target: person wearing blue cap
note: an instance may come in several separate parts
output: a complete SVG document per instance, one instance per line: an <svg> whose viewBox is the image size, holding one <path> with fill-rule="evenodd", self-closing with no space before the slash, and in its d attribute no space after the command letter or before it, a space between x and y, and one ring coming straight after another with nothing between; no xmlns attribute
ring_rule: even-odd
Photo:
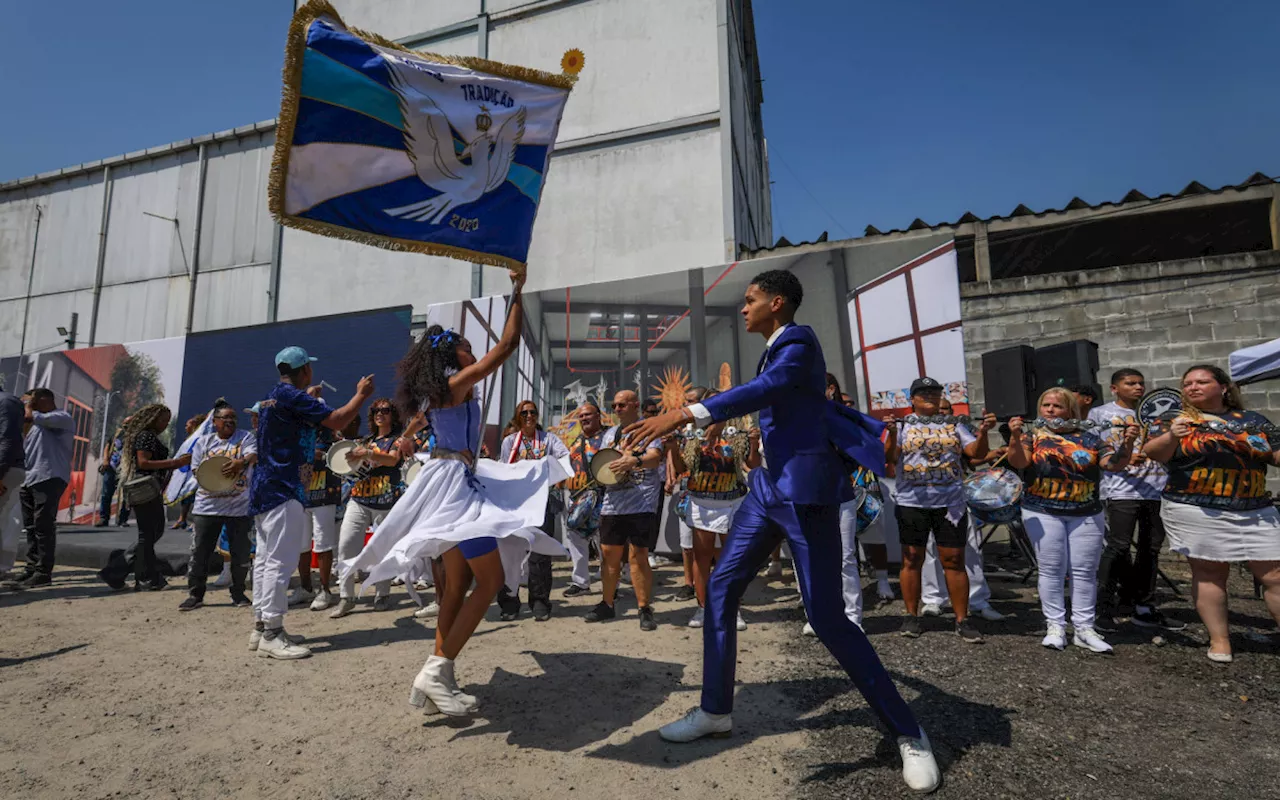
<svg viewBox="0 0 1280 800"><path fill-rule="evenodd" d="M359 380L355 396L336 411L318 397L321 387L312 385L314 358L299 346L289 346L277 353L275 361L281 380L254 408L258 410L257 435L259 458L250 487L250 513L256 518L257 542L253 571L253 604L256 624L250 636L250 648L261 657L292 659L308 657L311 652L285 633L283 624L288 605L287 588L307 532L303 490L309 479L319 427L339 431L358 415L362 405L375 391L372 374Z"/></svg>

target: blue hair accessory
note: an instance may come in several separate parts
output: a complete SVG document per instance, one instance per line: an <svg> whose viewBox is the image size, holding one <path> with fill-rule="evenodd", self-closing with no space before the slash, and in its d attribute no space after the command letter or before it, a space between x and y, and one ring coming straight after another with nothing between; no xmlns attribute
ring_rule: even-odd
<svg viewBox="0 0 1280 800"><path fill-rule="evenodd" d="M437 348L442 344L456 344L461 338L458 333L451 329L447 329L430 337L430 344L433 349Z"/></svg>

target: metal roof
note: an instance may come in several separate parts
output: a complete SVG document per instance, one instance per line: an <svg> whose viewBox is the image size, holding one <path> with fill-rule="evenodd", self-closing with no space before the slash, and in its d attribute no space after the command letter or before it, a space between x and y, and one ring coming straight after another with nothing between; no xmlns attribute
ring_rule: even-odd
<svg viewBox="0 0 1280 800"><path fill-rule="evenodd" d="M149 159L168 154L194 149L203 144L237 139L274 130L276 126L276 120L272 119L218 132L190 138L133 152L88 162L0 183L0 191L38 184L98 170L108 165L112 166Z"/></svg>
<svg viewBox="0 0 1280 800"><path fill-rule="evenodd" d="M1258 186L1280 184L1280 177L1271 177L1261 172L1255 172L1242 182L1211 189L1197 181L1192 181L1176 194L1165 193L1151 197L1135 188L1128 191L1121 199L1091 204L1076 195L1061 208L1047 208L1040 211L1033 210L1024 204L1019 204L1007 215L995 215L983 218L967 211L954 221L948 222L929 223L917 217L908 227L882 231L871 225L866 225L863 238L927 231L938 231L957 228L963 225L974 223L990 223L1031 216L1042 217L1083 210L1097 211L1107 208L1119 208L1134 204L1154 204L1203 195L1219 195L1233 191L1239 192ZM824 231L817 239L793 244L783 236L771 247L751 252L757 254L785 248L801 247L826 242L828 233ZM1046 219L1045 224L1053 224L1054 220Z"/></svg>

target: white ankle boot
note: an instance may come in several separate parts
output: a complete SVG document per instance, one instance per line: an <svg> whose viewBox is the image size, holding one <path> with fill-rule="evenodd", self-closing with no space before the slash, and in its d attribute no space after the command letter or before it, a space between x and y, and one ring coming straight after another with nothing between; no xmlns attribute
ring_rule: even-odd
<svg viewBox="0 0 1280 800"><path fill-rule="evenodd" d="M450 716L466 716L468 712L466 706L456 697L444 678L445 671L452 672L453 661L440 656L431 655L427 660L415 679L410 692L410 703L416 707L423 708L428 713L440 712Z"/></svg>
<svg viewBox="0 0 1280 800"><path fill-rule="evenodd" d="M479 710L478 700L473 696L462 692L457 683L455 676L455 661L451 660L446 660L446 665L441 674L441 678L448 687L452 693L466 709L469 713L474 713Z"/></svg>

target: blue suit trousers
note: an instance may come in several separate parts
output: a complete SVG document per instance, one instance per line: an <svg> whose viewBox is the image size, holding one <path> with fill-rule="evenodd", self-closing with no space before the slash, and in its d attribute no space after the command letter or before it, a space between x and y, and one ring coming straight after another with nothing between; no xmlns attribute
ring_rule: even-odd
<svg viewBox="0 0 1280 800"><path fill-rule="evenodd" d="M789 543L797 579L813 629L848 674L873 710L894 736L919 737L921 728L896 688L864 632L845 616L841 572L842 556L838 505L802 505L789 502L780 495L765 469L755 469L749 475L750 492L736 512L730 532L708 584L704 626L704 668L701 706L707 713L724 714L732 711L736 666L736 617L744 590L784 536Z"/></svg>

